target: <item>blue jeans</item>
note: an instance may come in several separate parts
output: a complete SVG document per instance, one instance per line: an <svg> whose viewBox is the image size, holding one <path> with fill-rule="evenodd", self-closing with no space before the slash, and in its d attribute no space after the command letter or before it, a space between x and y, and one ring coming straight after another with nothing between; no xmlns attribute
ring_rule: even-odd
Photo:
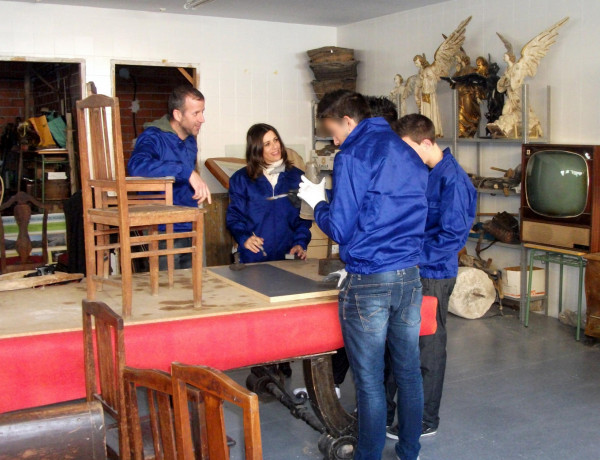
<svg viewBox="0 0 600 460"><path fill-rule="evenodd" d="M384 385L384 355L387 342L389 348L393 373L398 387L398 442L395 449L400 460L416 460L420 449L419 439L422 431L423 393L419 351L420 313L422 298L422 287L417 266L401 270L369 275L348 274L339 294L339 313L343 336L356 387L358 411L358 444L353 460L380 460L385 443L386 417L386 397Z"/></svg>

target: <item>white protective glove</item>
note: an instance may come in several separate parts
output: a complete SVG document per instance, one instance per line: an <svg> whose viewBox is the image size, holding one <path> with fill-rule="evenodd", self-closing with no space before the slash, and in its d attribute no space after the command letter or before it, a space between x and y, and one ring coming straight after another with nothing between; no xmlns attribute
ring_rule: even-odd
<svg viewBox="0 0 600 460"><path fill-rule="evenodd" d="M339 278L337 286L338 290L339 289L346 278L348 274L346 270L344 269L342 269L334 273L339 273Z"/></svg>
<svg viewBox="0 0 600 460"><path fill-rule="evenodd" d="M302 182L299 184L299 188L298 197L306 202L310 206L314 209L319 202L326 201L325 184L325 178L323 178L319 184L315 184L303 175L301 178Z"/></svg>
<svg viewBox="0 0 600 460"><path fill-rule="evenodd" d="M348 272L344 269L340 269L342 270L335 271L331 273L323 278L323 282L328 282L337 281L337 288L339 289L347 276Z"/></svg>

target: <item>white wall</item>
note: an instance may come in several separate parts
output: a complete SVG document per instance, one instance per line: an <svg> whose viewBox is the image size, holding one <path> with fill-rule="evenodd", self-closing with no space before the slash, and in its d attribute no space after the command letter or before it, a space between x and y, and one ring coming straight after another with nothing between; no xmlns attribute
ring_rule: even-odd
<svg viewBox="0 0 600 460"><path fill-rule="evenodd" d="M393 86L393 76L400 72L405 78L415 73L413 56L425 52L431 63L435 52L442 40L441 33L450 34L462 19L472 15L473 19L468 26L464 48L472 58L490 53L493 59L502 64L503 44L496 35L497 31L509 38L517 52L538 33L565 16L570 16L570 20L561 28L557 42L542 61L536 79L529 79L532 106L545 122L545 86L550 85L552 89L552 119L551 134L553 142L600 144L600 91L598 87L600 72L600 30L596 25L600 20L600 3L596 0L452 0L444 3L386 16L338 28L338 46L354 48L359 60L359 91L369 94L387 95ZM487 176L497 174L490 170L490 166L513 167L520 162L520 146L486 146L483 151L482 170ZM518 212L519 198L484 197L481 211L488 212L503 210ZM485 257L492 257L500 267L519 264L519 251L500 248L484 252ZM445 130L451 130L451 92L446 83L440 81L438 88ZM576 310L576 271L568 269L565 273L566 308ZM458 154L460 161L468 172L475 172L475 147L461 145ZM558 270L553 268L551 272L551 285L550 314L557 315ZM469 251L474 254L474 247L470 244Z"/></svg>
<svg viewBox="0 0 600 460"><path fill-rule="evenodd" d="M150 62L160 63L164 60L199 68L200 88L206 97L206 122L199 137L201 159L225 155L226 146L245 145L245 133L253 122L268 122L277 127L286 143L303 145L308 153L310 146L310 102L313 97L310 82L312 78L305 50L335 44L336 28L158 13L148 13L94 8L21 3L0 1L0 17L4 18L0 33L0 57L21 56L39 58L80 58L85 60L86 80L95 82L100 93L112 94L111 60ZM222 191L216 181L210 180L213 191ZM211 179L210 173L204 170L203 177Z"/></svg>

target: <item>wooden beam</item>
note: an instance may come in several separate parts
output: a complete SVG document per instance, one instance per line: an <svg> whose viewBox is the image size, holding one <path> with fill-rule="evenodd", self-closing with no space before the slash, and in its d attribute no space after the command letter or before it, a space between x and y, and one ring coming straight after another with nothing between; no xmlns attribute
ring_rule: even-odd
<svg viewBox="0 0 600 460"><path fill-rule="evenodd" d="M32 69L33 73L47 86L55 93L59 94L59 91L41 75L38 71L33 68Z"/></svg>
<svg viewBox="0 0 600 460"><path fill-rule="evenodd" d="M179 67L178 68L179 72L194 86L195 86L194 78L188 73L186 69Z"/></svg>

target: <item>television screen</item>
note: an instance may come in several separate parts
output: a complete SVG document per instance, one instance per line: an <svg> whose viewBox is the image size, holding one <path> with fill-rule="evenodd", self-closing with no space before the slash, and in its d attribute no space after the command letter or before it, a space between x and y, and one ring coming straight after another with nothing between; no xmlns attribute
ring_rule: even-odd
<svg viewBox="0 0 600 460"><path fill-rule="evenodd" d="M587 202L589 173L585 158L578 154L562 150L546 150L534 153L527 164L525 182L525 190L527 201L531 210L543 216L565 218L578 216L584 212Z"/></svg>

